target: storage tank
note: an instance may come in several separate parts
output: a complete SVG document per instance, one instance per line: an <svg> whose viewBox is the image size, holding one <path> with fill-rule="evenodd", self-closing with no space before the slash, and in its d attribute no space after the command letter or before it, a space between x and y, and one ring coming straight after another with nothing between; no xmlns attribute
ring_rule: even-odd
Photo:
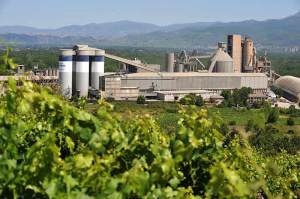
<svg viewBox="0 0 300 199"><path fill-rule="evenodd" d="M175 58L175 54L173 53L167 53L166 56L166 66L167 72L174 72Z"/></svg>
<svg viewBox="0 0 300 199"><path fill-rule="evenodd" d="M234 71L233 60L228 53L227 53L221 48L219 48L211 60L211 62L210 71L220 73L233 73Z"/></svg>
<svg viewBox="0 0 300 199"><path fill-rule="evenodd" d="M86 97L88 96L89 84L89 65L90 51L88 50L79 50L77 51L76 62L76 67L75 65L76 73L76 81L75 79L76 85L76 95L78 95L80 97Z"/></svg>
<svg viewBox="0 0 300 199"><path fill-rule="evenodd" d="M72 78L73 62L73 58L75 54L76 53L72 50L68 49L62 49L60 53L59 60L59 82L61 89L62 95L66 96L67 98L71 98L72 96Z"/></svg>
<svg viewBox="0 0 300 199"><path fill-rule="evenodd" d="M178 72L184 72L184 64L178 64Z"/></svg>
<svg viewBox="0 0 300 199"><path fill-rule="evenodd" d="M250 73L253 69L254 53L254 45L253 41L249 38L245 38L244 44L243 47L243 71L246 72L250 71Z"/></svg>
<svg viewBox="0 0 300 199"><path fill-rule="evenodd" d="M216 72L221 73L231 73L235 72L233 70L233 62L231 61L227 61L221 60L223 61L217 61L216 64Z"/></svg>
<svg viewBox="0 0 300 199"><path fill-rule="evenodd" d="M103 50L98 49L96 50L95 51L95 56L92 57L91 74L91 87L93 87L95 89L99 90L99 80L101 76L104 76L104 68L105 62L104 64L105 57L104 59L105 51Z"/></svg>

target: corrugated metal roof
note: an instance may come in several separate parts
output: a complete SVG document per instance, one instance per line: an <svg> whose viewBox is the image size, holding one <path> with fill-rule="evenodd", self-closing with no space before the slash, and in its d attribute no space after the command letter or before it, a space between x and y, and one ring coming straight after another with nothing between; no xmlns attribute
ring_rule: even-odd
<svg viewBox="0 0 300 199"><path fill-rule="evenodd" d="M157 73L139 73L127 74L123 76L130 78L131 77L172 77L199 77L197 76L202 77L266 77L266 75L262 73L211 73L191 72L173 73L164 72L161 72Z"/></svg>

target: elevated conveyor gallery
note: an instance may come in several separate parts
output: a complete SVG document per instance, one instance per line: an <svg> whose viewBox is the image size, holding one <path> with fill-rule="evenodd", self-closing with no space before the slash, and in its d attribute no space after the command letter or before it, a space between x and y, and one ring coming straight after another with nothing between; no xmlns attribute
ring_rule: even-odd
<svg viewBox="0 0 300 199"><path fill-rule="evenodd" d="M137 63L134 61L127 59L123 58L113 55L105 53L105 57L116 61L120 62L124 64L130 65L135 67L140 68L149 72L159 72L152 68L148 67L146 66L148 65Z"/></svg>

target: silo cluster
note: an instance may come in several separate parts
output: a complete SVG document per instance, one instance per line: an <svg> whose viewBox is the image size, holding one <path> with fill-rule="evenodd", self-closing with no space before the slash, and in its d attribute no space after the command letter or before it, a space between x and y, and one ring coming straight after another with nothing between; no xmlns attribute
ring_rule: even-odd
<svg viewBox="0 0 300 199"><path fill-rule="evenodd" d="M61 87L62 94L70 99L73 96L84 97L88 97L89 90L90 88L94 89L99 90L99 80L101 76L104 76L104 59L105 51L100 49L90 48L87 46L76 45L73 49L62 49L59 60L59 80Z"/></svg>
<svg viewBox="0 0 300 199"><path fill-rule="evenodd" d="M253 72L256 64L256 47L255 49L253 40L247 37L243 38L242 37L241 35L229 35L228 38L228 42L227 51L232 58L233 60L234 72Z"/></svg>
<svg viewBox="0 0 300 199"><path fill-rule="evenodd" d="M211 64L210 68L211 72L224 73L233 73L234 71L233 59L231 58L229 54L224 51L224 48L221 48L219 45L219 48L215 54L212 58L211 60Z"/></svg>

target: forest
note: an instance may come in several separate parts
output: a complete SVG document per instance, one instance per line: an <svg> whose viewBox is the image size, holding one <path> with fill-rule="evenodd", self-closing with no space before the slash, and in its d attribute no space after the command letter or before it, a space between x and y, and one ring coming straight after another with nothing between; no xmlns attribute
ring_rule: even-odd
<svg viewBox="0 0 300 199"><path fill-rule="evenodd" d="M49 49L15 49L12 53L12 57L17 64L24 64L28 69L32 69L34 65L40 68L57 68L58 62L59 49L53 48ZM148 63L159 64L163 67L165 64L165 53L174 51L177 52L180 50L176 49L169 49L147 48L137 48L117 47L112 48L108 48L107 52L123 57L132 59L136 58L140 59L144 62ZM295 76L300 77L300 54L276 53L269 53L268 56L272 62L272 66L275 71L281 75L291 75ZM112 72L117 71L119 67L118 63L108 59L106 59L106 72ZM207 64L209 60L203 60L204 63Z"/></svg>

